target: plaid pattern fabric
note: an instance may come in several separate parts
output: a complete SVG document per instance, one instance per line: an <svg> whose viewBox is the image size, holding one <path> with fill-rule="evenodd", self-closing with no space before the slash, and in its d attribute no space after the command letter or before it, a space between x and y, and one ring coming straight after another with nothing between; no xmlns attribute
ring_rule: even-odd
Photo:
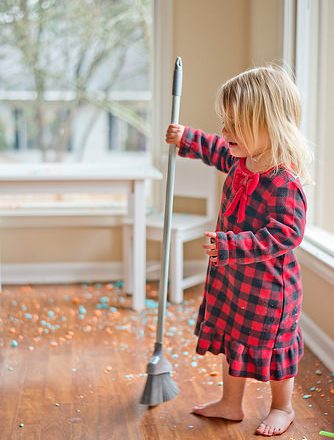
<svg viewBox="0 0 334 440"><path fill-rule="evenodd" d="M303 354L303 340L298 323L301 311L302 293L300 268L292 250L301 243L305 226L306 199L299 180L283 167L277 172L253 173L246 168L245 160L233 157L226 146L223 138L186 127L179 151L180 156L199 159L227 174L223 189L221 207L216 227L218 252L217 264L209 262L203 298L199 311L195 332L198 337L196 352L203 355L208 351L215 354L224 353L229 363L229 373L234 376L249 377L262 381L287 379L296 375L299 361Z"/></svg>

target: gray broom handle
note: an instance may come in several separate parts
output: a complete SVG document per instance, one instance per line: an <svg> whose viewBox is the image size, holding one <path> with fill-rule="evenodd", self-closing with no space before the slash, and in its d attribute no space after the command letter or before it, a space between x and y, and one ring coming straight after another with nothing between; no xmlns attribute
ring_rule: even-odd
<svg viewBox="0 0 334 440"><path fill-rule="evenodd" d="M163 238L161 250L161 270L159 284L159 304L157 330L157 343L163 344L164 323L167 298L169 260L170 254L171 231L173 204L173 200L175 173L176 149L176 145L169 145L168 165L167 176L166 193L164 219ZM177 124L179 120L180 99L182 91L182 61L180 57L176 58L173 80L173 92L171 124Z"/></svg>

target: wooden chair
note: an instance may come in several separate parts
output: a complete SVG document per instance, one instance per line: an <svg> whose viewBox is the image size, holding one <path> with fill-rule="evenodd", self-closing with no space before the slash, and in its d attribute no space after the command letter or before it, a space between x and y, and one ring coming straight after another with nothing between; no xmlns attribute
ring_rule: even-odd
<svg viewBox="0 0 334 440"><path fill-rule="evenodd" d="M199 272L195 267L195 273L186 274L184 268L183 245L187 242L203 237L205 230L214 230L217 211L216 201L217 179L217 173L214 168L205 164L200 160L185 159L177 156L176 165L174 196L196 199L205 199L206 208L204 215L198 215L186 213L173 213L171 239L169 285L169 300L174 303L181 303L183 299L183 290L194 285L204 282L205 274L205 264ZM125 286L125 291L129 293L133 291L131 272L131 262L129 257L131 253L132 231L130 220L126 219L123 223L122 229L123 249L123 265ZM162 208L161 212L151 214L147 216L146 223L147 240L162 242L164 213ZM163 157L163 181L161 199L163 206L165 198L166 172L168 159ZM152 265L146 269L147 273L157 269L157 265Z"/></svg>

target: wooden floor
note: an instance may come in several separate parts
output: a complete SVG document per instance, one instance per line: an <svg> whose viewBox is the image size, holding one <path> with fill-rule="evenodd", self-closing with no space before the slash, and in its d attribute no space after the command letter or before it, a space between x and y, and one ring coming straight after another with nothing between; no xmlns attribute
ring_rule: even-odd
<svg viewBox="0 0 334 440"><path fill-rule="evenodd" d="M0 439L51 440L73 439L90 440L156 440L219 439L244 440L264 438L252 435L258 423L267 413L270 403L270 390L268 384L249 379L246 388L244 404L246 416L243 422L237 423L214 419L207 419L189 414L193 404L218 398L222 393L221 370L221 357L208 354L203 357L195 355L196 340L193 330L202 288L189 289L186 293L184 305L168 306L166 347L166 354L173 364L173 376L182 391L175 399L150 409L138 404L146 381L145 370L154 345L157 310L155 285L148 286L147 308L139 314L128 309L130 302L115 285L86 284L75 286L5 287L0 295L1 305L0 336L1 352L0 378L1 382L0 425ZM307 348L301 363L293 398L297 417L288 432L277 438L284 440L325 439L318 434L320 430L334 431L333 415L334 403L334 377Z"/></svg>

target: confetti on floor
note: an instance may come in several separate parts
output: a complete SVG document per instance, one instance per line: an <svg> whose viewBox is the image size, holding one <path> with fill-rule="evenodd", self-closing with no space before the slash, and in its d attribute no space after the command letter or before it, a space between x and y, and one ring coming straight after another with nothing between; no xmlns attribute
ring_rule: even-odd
<svg viewBox="0 0 334 440"><path fill-rule="evenodd" d="M88 341L92 341L97 334L100 340L106 347L114 345L114 336L117 332L117 349L121 357L123 352L130 353L134 348L133 342L129 343L129 338L136 341L136 346L140 347L142 356L148 360L152 352L156 334L158 299L156 284L147 284L146 308L139 313L131 310L131 297L122 291L123 285L121 281L104 283L84 283L80 285L63 286L61 292L53 286L46 286L42 289L29 286L19 287L16 291L4 289L2 295L2 305L9 313L0 320L0 331L5 336L0 341L0 345L10 350L13 357L3 370L8 375L14 375L16 368L14 360L18 350L27 350L30 356L34 356L37 350L46 347L53 355L72 346L82 336ZM217 388L217 392L221 393L223 385L220 360L210 355L203 357L195 353L196 339L194 332L199 302L197 297L185 296L184 303L176 305L167 303L165 330L167 336L165 340L165 351L173 366L173 375L178 381L182 374L182 368L186 362L189 367L190 377L182 380L188 384L195 380L191 376L196 374L196 382L211 389ZM322 364L313 366L308 373L308 384L295 386L295 392L303 399L306 410L310 412L314 410L316 395L323 401L323 416L328 417L333 413L334 373L327 374ZM109 360L99 366L99 371L104 381L122 381L129 387L147 376L144 369L139 370L136 363L126 371L118 372ZM67 370L74 381L82 374L83 370L79 360L67 366ZM257 391L256 398L261 405L269 396L269 383L268 393ZM60 413L65 406L63 401L53 399L52 405L59 408ZM258 381L249 379L249 386L257 387ZM70 423L79 423L81 419L73 416ZM86 401L86 396L80 394L79 401ZM186 425L190 430L194 425ZM329 428L324 425L320 428Z"/></svg>

